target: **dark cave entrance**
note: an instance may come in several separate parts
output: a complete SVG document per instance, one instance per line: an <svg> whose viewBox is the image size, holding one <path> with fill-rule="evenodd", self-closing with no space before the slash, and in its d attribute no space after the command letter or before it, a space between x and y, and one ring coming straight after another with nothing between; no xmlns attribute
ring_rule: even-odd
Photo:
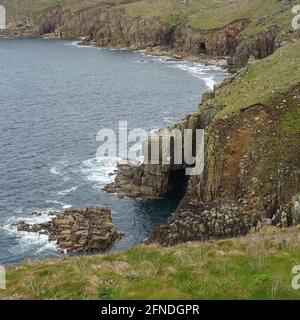
<svg viewBox="0 0 300 320"><path fill-rule="evenodd" d="M169 181L169 185L168 189L167 196L177 199L179 201L182 199L186 192L188 181L189 176L185 174L187 173L186 172L185 168L173 171L170 172Z"/></svg>
<svg viewBox="0 0 300 320"><path fill-rule="evenodd" d="M198 50L199 55L200 54L206 54L207 52L207 48L205 42L200 42Z"/></svg>
<svg viewBox="0 0 300 320"><path fill-rule="evenodd" d="M41 26L40 31L41 36L43 34L47 34L55 32L55 26L50 23L46 22Z"/></svg>

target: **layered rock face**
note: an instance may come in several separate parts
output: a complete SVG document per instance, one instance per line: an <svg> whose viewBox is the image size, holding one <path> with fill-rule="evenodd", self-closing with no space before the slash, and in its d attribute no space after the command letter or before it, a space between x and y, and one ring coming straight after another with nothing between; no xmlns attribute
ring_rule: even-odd
<svg viewBox="0 0 300 320"><path fill-rule="evenodd" d="M178 51L190 54L197 55L226 56L233 54L238 44L237 37L249 23L248 19L235 21L224 27L219 29L203 30L195 30L191 28L185 23L181 23L175 30L170 45Z"/></svg>
<svg viewBox="0 0 300 320"><path fill-rule="evenodd" d="M274 137L281 120L286 113L299 107L300 91L298 87L268 106L264 105L256 105L243 110L241 115L228 122L224 121L211 124L208 128L206 146L206 162L205 169L202 175L193 177L189 180L187 191L176 212L169 223L156 229L149 237L149 242L157 242L163 245L173 245L181 242L232 237L245 234L253 230L269 225L284 227L299 223L299 215L300 167L298 162L300 151L298 147L287 145L282 153L269 147L277 144ZM292 163L286 164L283 159L286 155L295 159Z"/></svg>
<svg viewBox="0 0 300 320"><path fill-rule="evenodd" d="M98 252L108 249L120 235L116 232L116 228L112 223L110 210L105 208L88 208L84 209L74 209L68 210L55 216L51 221L44 223L32 225L24 222L17 223L17 227L19 231L35 232L49 235L51 240L56 240L60 248L68 251L69 252Z"/></svg>
<svg viewBox="0 0 300 320"><path fill-rule="evenodd" d="M287 145L283 151L279 151L280 145L285 144L281 139L277 128L282 126L281 122L285 115L299 107L300 93L300 88L298 87L287 94L279 98L270 105L254 105L242 110L240 115L228 120L214 122L213 119L222 106L209 104L211 98L218 93L218 89L213 93L206 94L203 98L207 103L200 105L199 110L174 126L182 130L189 128L193 129L206 128L205 168L203 174L190 177L185 195L169 223L156 229L149 237L148 242L156 242L162 245L173 245L181 242L192 241L199 241L243 235L264 226L271 225L285 227L299 222L299 197L294 196L300 192L300 164L297 160L300 156L300 149L294 145ZM107 187L107 191L133 197L150 198L162 196L172 190L175 185L183 184L184 175L175 174L183 171L186 166L156 165L143 164L139 166L130 166L121 167L115 183ZM294 164L284 162L284 157L292 157ZM233 79L228 79L222 86L229 84Z"/></svg>
<svg viewBox="0 0 300 320"><path fill-rule="evenodd" d="M249 39L245 37L240 36L235 39L234 44L234 53L229 57L228 64L231 70L235 71L242 67L246 65L252 55L256 59L262 59L272 54L280 45L279 34L280 36L280 29L275 26L268 30L260 33L253 37Z"/></svg>
<svg viewBox="0 0 300 320"><path fill-rule="evenodd" d="M134 49L157 48L168 51L173 54L179 54L184 56L205 57L229 57L228 64L231 69L235 70L247 64L250 56L260 59L272 54L280 44L278 27L274 27L269 30L250 37L245 36L240 34L248 25L251 20L245 19L235 21L219 29L203 30L194 30L184 20L175 26L169 26L158 17L132 18L127 15L124 9L105 4L101 4L96 6L74 12L64 9L59 5L40 12L33 21L26 20L16 24L10 24L9 30L5 31L5 35L11 35L19 37L36 36L51 34L56 37L63 38L86 37L85 43L106 46L134 48Z"/></svg>

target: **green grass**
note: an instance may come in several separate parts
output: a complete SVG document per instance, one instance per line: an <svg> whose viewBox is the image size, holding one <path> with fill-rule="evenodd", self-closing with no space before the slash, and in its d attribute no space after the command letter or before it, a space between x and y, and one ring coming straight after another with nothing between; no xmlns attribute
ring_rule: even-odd
<svg viewBox="0 0 300 320"><path fill-rule="evenodd" d="M0 4L4 4L7 9L9 19L13 18L17 19L24 16L33 17L39 12L57 4L61 4L63 8L67 8L73 11L92 6L102 2L109 3L125 9L128 15L133 18L139 18L156 16L161 17L164 22L169 25L176 25L181 21L186 20L192 28L205 30L223 27L233 21L239 19L249 19L252 21L243 33L250 35L269 28L274 25L280 26L283 30L288 31L291 27L291 21L293 17L291 10L291 6L282 6L283 1L271 0L188 0L185 5L183 1L175 0L83 0L0 0Z"/></svg>
<svg viewBox="0 0 300 320"><path fill-rule="evenodd" d="M295 109L285 115L281 121L279 127L280 132L288 136L292 136L296 134L300 134L300 109Z"/></svg>
<svg viewBox="0 0 300 320"><path fill-rule="evenodd" d="M151 247L137 247L124 253L90 257L67 258L59 260L35 262L25 262L18 266L9 266L7 272L7 289L0 292L0 298L31 299L179 299L300 299L300 292L291 288L292 275L291 271L294 265L300 264L300 240L298 236L300 231L299 227L283 230L270 228L264 229L259 233L242 238L203 243L189 243L170 248Z"/></svg>
<svg viewBox="0 0 300 320"><path fill-rule="evenodd" d="M276 50L274 54L262 60L256 61L253 65L249 66L248 70L244 76L238 77L230 84L220 88L216 97L208 102L209 104L222 105L222 110L217 114L216 119L217 120L239 114L240 110L249 106L257 104L268 104L275 98L281 94L285 93L294 86L300 83L300 74L299 70L300 64L300 40Z"/></svg>
<svg viewBox="0 0 300 320"><path fill-rule="evenodd" d="M4 5L6 7L8 19L10 21L14 19L20 19L24 17L33 18L39 13L44 10L48 8L52 7L56 5L61 5L65 9L69 9L74 12L78 10L94 6L100 3L106 3L115 5L119 5L121 3L127 3L135 0L0 0L0 4Z"/></svg>
<svg viewBox="0 0 300 320"><path fill-rule="evenodd" d="M245 31L246 34L250 35L269 28L274 25L280 26L285 30L291 29L291 22L292 18L291 7L282 7L282 2L275 0L213 0L209 1L203 0L189 0L185 6L182 1L174 0L144 0L135 3L129 4L125 6L127 13L134 18L140 17L159 16L165 21L170 24L175 24L179 20L187 19L191 28L205 30L219 28L229 24L233 21L239 19L250 19L251 23Z"/></svg>

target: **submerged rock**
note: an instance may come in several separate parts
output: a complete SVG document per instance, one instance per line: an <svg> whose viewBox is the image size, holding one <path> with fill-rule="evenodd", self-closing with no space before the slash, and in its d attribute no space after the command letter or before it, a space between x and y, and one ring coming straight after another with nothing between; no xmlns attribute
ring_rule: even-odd
<svg viewBox="0 0 300 320"><path fill-rule="evenodd" d="M16 225L18 230L21 231L34 232L42 234L48 234L51 240L56 240L60 248L69 252L96 252L108 249L121 235L117 233L116 229L112 222L110 209L105 208L87 208L83 209L70 209L55 216L51 221L44 223L32 225L23 221L17 223Z"/></svg>

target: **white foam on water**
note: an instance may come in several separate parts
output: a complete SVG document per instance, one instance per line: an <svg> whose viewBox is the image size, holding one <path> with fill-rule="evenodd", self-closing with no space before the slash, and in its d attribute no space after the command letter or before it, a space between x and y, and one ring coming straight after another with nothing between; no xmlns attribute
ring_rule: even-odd
<svg viewBox="0 0 300 320"><path fill-rule="evenodd" d="M81 44L82 40L85 40L83 39L79 41L68 42L68 43L64 45L67 46L73 46L79 48L92 48L101 50L102 49L101 47L97 47L92 45L85 45Z"/></svg>
<svg viewBox="0 0 300 320"><path fill-rule="evenodd" d="M72 188L62 190L57 192L58 195L63 196L64 196L73 192L77 190L79 188L77 187L70 187Z"/></svg>
<svg viewBox="0 0 300 320"><path fill-rule="evenodd" d="M216 82L214 79L210 78L206 77L208 78L203 78L203 81L204 79L206 85L210 90L211 91L215 90L214 89L214 84L215 86Z"/></svg>
<svg viewBox="0 0 300 320"><path fill-rule="evenodd" d="M207 76L212 72L219 72L223 71L221 67L212 65L205 65L199 62L183 61L179 61L170 59L169 57L163 56L154 56L148 55L143 51L139 51L137 52L143 56L153 57L153 60L163 63L166 63L168 67L173 68L179 69L186 72L190 74L198 79L204 80L207 87L212 91L216 82L213 78L213 76Z"/></svg>
<svg viewBox="0 0 300 320"><path fill-rule="evenodd" d="M121 159L117 157L98 157L83 161L80 170L81 172L87 180L95 183L97 187L103 187L107 184L113 182L115 178L115 172L118 163Z"/></svg>
<svg viewBox="0 0 300 320"><path fill-rule="evenodd" d="M31 249L35 246L40 247L36 252L41 252L46 250L57 251L58 247L55 241L49 241L49 237L48 235L18 230L16 225L13 225L18 222L23 221L31 225L43 223L50 221L54 216L48 214L55 211L52 207L44 210L32 210L43 214L39 215L28 215L22 218L10 217L2 228L7 232L14 235L18 241L18 250L22 251L26 251L27 249Z"/></svg>
<svg viewBox="0 0 300 320"><path fill-rule="evenodd" d="M66 204L61 201L55 200L46 200L45 202L48 204L55 204L62 205L62 206Z"/></svg>
<svg viewBox="0 0 300 320"><path fill-rule="evenodd" d="M30 212L36 212L39 214L28 214L24 216L20 217L21 216L15 217L17 216L10 217L6 222L10 225L20 221L23 221L31 225L35 224L44 223L49 221L53 218L53 214L58 212L55 208L48 208L46 209L41 210L37 209L32 209L27 211Z"/></svg>
<svg viewBox="0 0 300 320"><path fill-rule="evenodd" d="M63 208L64 210L72 208L72 205L64 205Z"/></svg>
<svg viewBox="0 0 300 320"><path fill-rule="evenodd" d="M63 173L58 170L57 167L53 166L55 167L51 167L50 169L50 173L54 175L62 175Z"/></svg>
<svg viewBox="0 0 300 320"><path fill-rule="evenodd" d="M63 162L59 162L49 169L50 173L56 176L60 176L64 182L68 182L70 179L70 178L67 173L68 173L69 165L69 163L62 161Z"/></svg>
<svg viewBox="0 0 300 320"><path fill-rule="evenodd" d="M56 200L47 200L46 203L56 204L60 206L61 209L65 210L73 207L72 206L72 205L64 203L64 202Z"/></svg>
<svg viewBox="0 0 300 320"><path fill-rule="evenodd" d="M12 225L6 225L2 228L11 234L15 234L16 238L18 241L20 247L19 250L24 251L28 249L32 249L32 247L37 246L40 248L36 251L39 252L39 253L46 250L57 251L58 247L56 241L49 241L49 237L48 235L30 232L22 231L17 230L17 227Z"/></svg>

